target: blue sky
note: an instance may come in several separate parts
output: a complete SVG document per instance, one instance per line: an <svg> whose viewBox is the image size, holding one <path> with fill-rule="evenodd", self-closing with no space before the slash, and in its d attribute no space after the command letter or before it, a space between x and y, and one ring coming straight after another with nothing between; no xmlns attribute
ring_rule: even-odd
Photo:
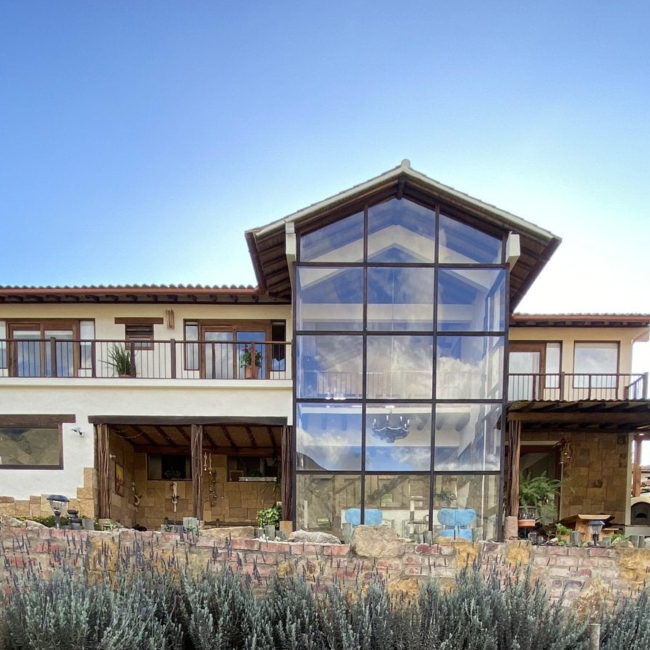
<svg viewBox="0 0 650 650"><path fill-rule="evenodd" d="M244 229L260 225L375 175L410 157L414 167L434 178L533 221L563 237L564 243L520 308L527 311L650 311L650 127L650 5L645 1L499 2L316 2L29 1L0 1L0 210L4 244L0 262L0 284L185 283L254 283L243 236Z"/></svg>

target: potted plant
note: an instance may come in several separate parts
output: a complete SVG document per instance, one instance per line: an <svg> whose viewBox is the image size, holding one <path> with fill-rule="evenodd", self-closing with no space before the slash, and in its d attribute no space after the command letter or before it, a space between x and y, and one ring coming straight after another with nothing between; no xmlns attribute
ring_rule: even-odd
<svg viewBox="0 0 650 650"><path fill-rule="evenodd" d="M279 524L282 514L282 510L280 505L276 504L274 506L258 511L257 518L258 526L263 529L266 536L271 539L275 539L275 531Z"/></svg>
<svg viewBox="0 0 650 650"><path fill-rule="evenodd" d="M562 486L562 481L550 478L544 473L534 477L529 476L521 476L519 490L519 527L533 527L538 520L545 524L552 522L555 518L555 502Z"/></svg>
<svg viewBox="0 0 650 650"><path fill-rule="evenodd" d="M254 344L244 346L240 355L240 366L245 371L244 375L246 379L254 379L258 377L260 368L262 363L262 353L256 350Z"/></svg>
<svg viewBox="0 0 650 650"><path fill-rule="evenodd" d="M131 377L135 376L135 368L131 358L130 352L123 345L115 344L109 349L108 356L110 360L105 362L112 367L113 367L118 376L122 378Z"/></svg>

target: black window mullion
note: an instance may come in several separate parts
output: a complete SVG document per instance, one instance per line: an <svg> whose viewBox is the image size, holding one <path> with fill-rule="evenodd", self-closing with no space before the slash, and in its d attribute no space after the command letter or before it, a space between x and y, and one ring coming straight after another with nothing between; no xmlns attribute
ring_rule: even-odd
<svg viewBox="0 0 650 650"><path fill-rule="evenodd" d="M439 205L437 204L435 210L435 237L434 260L435 267L434 272L433 319L433 344L432 351L433 355L432 372L431 419L430 453L429 504L429 530L433 531L433 518L435 491L435 448L436 426L436 403L437 381L437 355L438 317L438 282L439 270L438 266L439 258L440 225L439 212L440 214Z"/></svg>

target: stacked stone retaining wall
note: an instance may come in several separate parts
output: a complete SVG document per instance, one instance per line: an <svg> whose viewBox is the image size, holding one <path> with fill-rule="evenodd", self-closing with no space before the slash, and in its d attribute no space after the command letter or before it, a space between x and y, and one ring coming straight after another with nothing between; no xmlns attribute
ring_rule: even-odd
<svg viewBox="0 0 650 650"><path fill-rule="evenodd" d="M533 546L524 541L474 543L446 540L431 545L402 542L387 553L385 549L373 558L371 549L353 551L349 545L277 542L254 539L123 530L106 532L76 531L2 526L0 530L0 582L7 584L13 571L34 570L46 576L59 567L79 568L85 566L92 570L122 571L146 561L168 572L182 567L201 572L217 570L225 565L237 573L248 574L262 590L272 576L299 575L322 584L340 583L351 587L380 577L386 581L390 590L416 594L422 581L432 578L451 588L463 568L476 564L486 571L496 567L506 575L527 568L544 583L550 597L557 600L563 593L568 604L587 597L610 601L634 595L647 586L650 573L650 549L549 546Z"/></svg>

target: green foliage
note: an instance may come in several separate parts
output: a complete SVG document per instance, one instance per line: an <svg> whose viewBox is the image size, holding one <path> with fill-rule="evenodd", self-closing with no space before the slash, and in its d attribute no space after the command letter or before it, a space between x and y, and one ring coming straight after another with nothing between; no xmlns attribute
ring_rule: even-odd
<svg viewBox="0 0 650 650"><path fill-rule="evenodd" d="M587 622L579 622L563 602L551 603L541 584L526 574L519 576L496 569L488 574L470 568L460 574L455 589L443 589L434 581L426 582L414 597L391 594L382 581L373 581L350 592L297 578L274 578L264 585L254 566L252 576L233 573L226 561L221 570L202 572L198 575L155 571L137 552L136 565L122 567L117 578L112 573L57 571L48 579L29 571L12 573L10 583L0 597L0 647L9 650L76 649L249 650L583 650L589 648ZM650 647L650 600L647 592L638 598L626 600L602 620L602 650Z"/></svg>
<svg viewBox="0 0 650 650"><path fill-rule="evenodd" d="M250 346L244 346L240 355L240 367L244 368L248 366L254 365L261 368L262 358L262 353L258 351L255 351L254 347Z"/></svg>
<svg viewBox="0 0 650 650"><path fill-rule="evenodd" d="M569 528L558 522L558 523L555 524L555 531L556 535L561 536L566 536L570 535L573 531Z"/></svg>
<svg viewBox="0 0 650 650"><path fill-rule="evenodd" d="M282 510L280 505L277 504L272 507L260 510L257 514L257 518L258 526L262 528L267 525L271 525L278 526L282 516Z"/></svg>
<svg viewBox="0 0 650 650"><path fill-rule="evenodd" d="M545 524L550 523L555 517L556 513L555 502L562 486L562 481L548 477L544 472L541 475L533 477L528 475L520 477L519 495L520 505L536 508L540 520Z"/></svg>
<svg viewBox="0 0 650 650"><path fill-rule="evenodd" d="M130 353L123 345L115 344L111 346L108 352L108 356L109 360L104 363L114 368L115 372L119 375L134 375L134 368L131 359Z"/></svg>

